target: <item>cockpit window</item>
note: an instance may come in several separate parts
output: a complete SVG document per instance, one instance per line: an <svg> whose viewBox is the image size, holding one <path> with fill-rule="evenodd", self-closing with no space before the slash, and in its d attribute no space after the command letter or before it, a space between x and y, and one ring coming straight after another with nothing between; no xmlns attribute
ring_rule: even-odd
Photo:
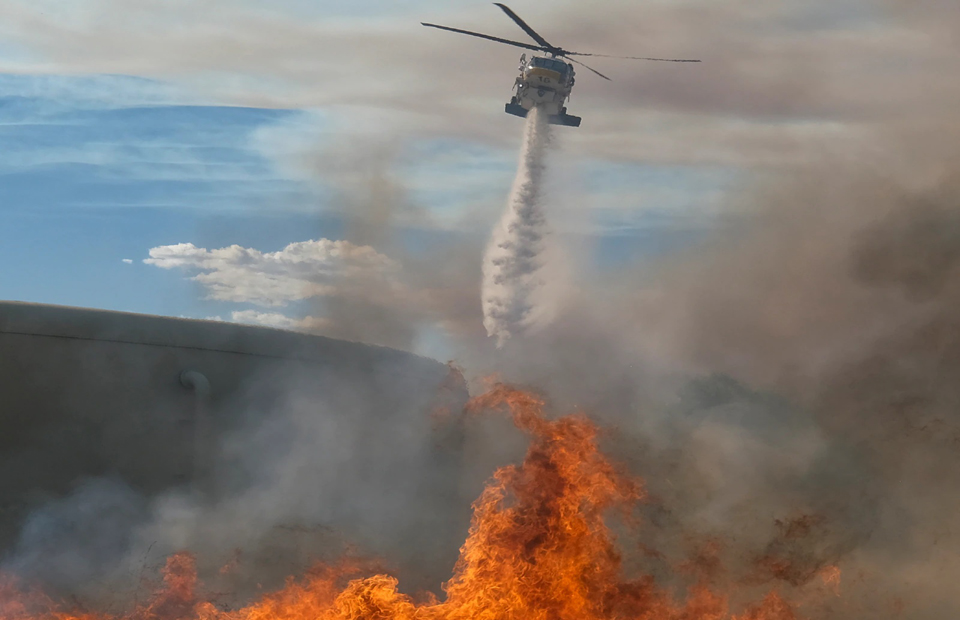
<svg viewBox="0 0 960 620"><path fill-rule="evenodd" d="M562 73L566 73L568 69L567 64L558 60L546 58L535 57L532 59L531 66L534 67L543 68Z"/></svg>

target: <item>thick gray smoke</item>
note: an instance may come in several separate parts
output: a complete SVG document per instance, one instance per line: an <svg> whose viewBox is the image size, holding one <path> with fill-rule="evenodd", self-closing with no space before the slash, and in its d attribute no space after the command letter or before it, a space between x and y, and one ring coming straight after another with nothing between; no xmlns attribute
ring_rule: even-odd
<svg viewBox="0 0 960 620"><path fill-rule="evenodd" d="M627 563L663 581L693 555L698 573L726 593L775 584L788 597L805 603L798 616L814 620L935 619L958 617L960 450L960 195L956 96L942 97L957 66L952 59L896 89L853 82L860 94L899 109L862 153L843 143L822 145L835 159L789 147L791 156L821 163L786 171L726 201L737 217L702 246L658 264L587 274L547 328L535 331L543 262L543 211L537 203L547 142L530 120L516 188L484 263L483 306L487 332L499 340L524 333L523 346L492 354L478 341L481 246L450 243L442 256L406 261L418 304L381 303L384 314L341 313L354 320L349 336L363 339L402 318L385 342L407 346L411 324L444 322L462 333L458 358L477 375L490 372L543 389L561 413L578 406L604 422L606 446L648 485L640 541L623 540ZM435 587L448 573L463 538L468 505L495 464L516 458L523 444L502 426L479 424L438 434L415 412L389 423L394 409L358 406L355 399L378 388L359 382L328 402L290 384L290 402L270 412L271 424L253 424L230 437L226 470L245 473L218 502L206 504L181 491L146 499L111 481L87 482L64 500L48 502L26 519L9 566L60 585L94 587L97 567L117 567L136 578L146 554L150 564L177 548L194 548L215 576L236 545L244 550L237 569L242 583L274 583L303 566L290 560L337 550L352 541L400 566L402 588ZM943 50L957 40L953 6L931 0L896 7L944 34ZM822 89L769 87L769 71L735 96L759 92L793 107ZM688 88L681 91L698 111L719 96ZM924 93L923 114L908 113L902 93ZM842 571L838 597L822 579L834 565ZM738 87L753 73L754 56L736 51L737 62L746 62ZM658 97L671 91L644 83L631 96ZM844 119L873 117L852 107L857 100L844 101ZM776 73L793 77L790 63L779 62ZM809 43L840 59L821 39ZM438 445L452 450L420 456Z"/></svg>
<svg viewBox="0 0 960 620"><path fill-rule="evenodd" d="M751 225L738 239L721 241L684 265L669 268L658 300L634 300L631 311L650 322L645 347L673 358L683 367L725 373L746 384L778 394L791 404L768 422L783 430L800 423L816 435L803 462L811 471L787 486L793 503L822 517L826 532L793 542L803 550L792 568L820 556L819 563L834 563L852 577L828 618L896 617L896 608L911 618L953 617L960 607L954 586L960 567L953 555L939 551L960 544L951 520L958 507L960 419L956 408L960 378L957 337L960 306L960 197L954 168L934 155L945 145L936 140L914 151L911 169L884 170L877 161L806 168L759 191ZM755 460L753 467L784 467L790 449ZM780 494L751 486L752 502L768 501Z"/></svg>
<svg viewBox="0 0 960 620"><path fill-rule="evenodd" d="M220 603L231 604L253 595L260 588L279 588L286 577L303 574L316 561L335 560L348 553L386 561L385 569L403 577L405 589L436 589L449 574L468 527L471 501L478 494L491 466L482 466L483 477L461 478L464 444L456 415L463 394L452 384L437 401L438 368L421 376L388 365L352 375L294 365L266 370L214 414L218 428L216 440L206 445L211 471L180 486L149 490L120 475L82 479L59 497L33 503L13 544L0 553L0 574L11 573L60 597L73 598L101 610L123 609L151 588L142 578L153 578L170 554L186 550L196 555L201 578ZM153 436L163 460L143 459L145 465L159 471L175 466L179 454L159 432ZM442 418L430 417L438 402L452 413ZM103 448L102 458L116 464L122 457ZM173 404L166 418L179 414ZM341 363L351 364L348 352Z"/></svg>
<svg viewBox="0 0 960 620"><path fill-rule="evenodd" d="M550 127L545 114L538 108L534 108L527 117L521 154L517 173L506 210L494 231L484 257L482 299L484 322L488 335L497 339L500 347L511 337L521 335L537 324L541 317L537 298L543 284L540 278L546 230L546 220L541 204L547 151L550 144Z"/></svg>
<svg viewBox="0 0 960 620"><path fill-rule="evenodd" d="M552 323L491 363L474 349L462 351L477 374L492 370L545 390L562 413L577 404L605 423L607 448L645 480L651 493L638 546L623 541L629 563L669 584L678 564L693 555L706 576L725 593L776 584L792 599L808 600L801 617L828 620L908 617L926 620L955 617L960 607L955 591L959 537L953 522L957 510L960 360L960 279L960 197L954 168L931 155L944 147L910 149L915 169L895 169L865 157L792 171L747 194L754 208L733 235L719 233L705 246L659 266L594 276L586 294L566 303ZM63 501L51 501L28 518L7 567L90 597L113 595L117 584L134 583L143 567L182 547L197 551L208 579L242 547L237 567L223 579L237 585L276 584L318 557L328 557L352 542L400 567L403 588L434 587L448 574L465 532L469 504L494 465L517 457L521 444L501 426L479 426L436 434L421 413L376 401L377 382L306 389L312 377L285 385L287 403L262 412L270 420L229 435L223 460L230 491L209 504L181 490L146 499L109 480L84 484ZM480 254L472 247L465 261L444 261L452 273L420 276L431 285L464 280ZM842 571L840 598L823 585L823 574L834 565ZM657 555L637 558L636 548L656 550Z"/></svg>
<svg viewBox="0 0 960 620"><path fill-rule="evenodd" d="M543 388L562 412L577 404L616 430L605 442L646 483L651 494L639 543L657 555L626 554L631 564L667 583L677 564L692 555L718 588L731 592L776 582L789 597L809 601L801 617L823 620L905 617L927 620L956 616L956 515L960 464L957 458L960 357L957 338L960 192L950 175L919 189L849 163L800 170L755 193L751 224L655 271L615 274L622 287L601 281L494 366L471 361L477 372L497 370L505 377ZM27 519L7 568L100 600L136 580L144 564L157 564L165 554L185 547L198 552L207 581L242 548L224 587L277 584L318 557L328 557L353 542L394 564L405 588L434 587L447 576L465 532L469 503L494 465L518 456L517 439L499 427L480 426L437 435L421 413L376 401L377 382L305 389L312 377L285 385L288 401L268 411L268 423L250 424L228 438L222 461L230 492L209 503L180 490L147 499L107 480L83 485L63 501L50 502ZM840 598L824 587L822 575L833 565L842 571ZM455 465L460 456L473 466Z"/></svg>

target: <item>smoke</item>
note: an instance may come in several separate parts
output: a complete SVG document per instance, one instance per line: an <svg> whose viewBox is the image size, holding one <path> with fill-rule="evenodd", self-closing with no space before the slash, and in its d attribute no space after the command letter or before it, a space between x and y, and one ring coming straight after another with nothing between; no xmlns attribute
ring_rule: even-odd
<svg viewBox="0 0 960 620"><path fill-rule="evenodd" d="M478 235L449 237L438 230L439 226L414 199L406 177L409 158L403 146L382 135L350 134L345 138L300 155L295 165L314 179L321 179L335 190L332 205L344 222L343 239L354 244L372 246L401 265L388 282L350 278L339 282L335 294L318 297L311 301L309 310L317 333L336 338L357 341L406 350L418 350L419 334L425 326L437 326L444 334L456 337L482 331L482 317L477 302L480 276L479 257L484 239Z"/></svg>
<svg viewBox="0 0 960 620"><path fill-rule="evenodd" d="M807 603L804 616L818 619L892 617L931 619L957 615L960 603L953 587L960 565L948 551L960 544L952 519L958 509L960 368L960 175L956 113L954 109L878 129L865 144L827 144L796 154L799 164L760 173L726 198L727 221L696 245L652 264L649 260L625 270L591 273L579 283L579 294L564 299L553 322L496 362L502 375L542 388L559 407L578 406L616 428L607 446L648 481L653 499L645 514L650 525L638 543L660 554L636 561L645 571L663 562L663 576L684 557L725 569L709 575L732 591L771 580ZM807 596L837 566L842 573L840 596L817 602Z"/></svg>
<svg viewBox="0 0 960 620"><path fill-rule="evenodd" d="M557 299L545 294L545 228L542 202L549 127L531 114L511 203L484 256L474 243L445 243L440 252L411 257L383 247L406 208L402 178L370 185L367 179L344 191L370 191L356 203L373 208L370 217L347 233L403 262L408 294L374 297L371 312L357 310L372 299L365 291L331 309L346 337L410 347L417 326L433 320L463 334L456 356L477 376L490 372L543 389L558 412L578 407L606 423L606 448L646 481L650 492L641 540L623 542L636 568L661 576L692 555L699 569L734 592L755 583L778 583L789 596L803 598L832 565L842 570L840 596L805 605L804 615L823 620L906 616L923 620L958 616L960 601L956 595L960 466L960 176L955 98L933 96L951 84L946 68L933 71L933 81L891 92L889 81L858 94L901 109L903 96L925 93L925 112L870 132L869 149L831 142L814 152L774 142L770 149L804 164L776 172L727 197L728 223L695 247L661 261L613 271L588 271L576 284L578 294ZM307 379L285 385L290 400L280 406L238 406L236 415L257 411L272 422L254 421L228 438L221 457L230 492L207 505L181 490L150 498L108 481L84 484L65 500L51 501L28 517L7 566L64 587L92 587L98 567L117 566L135 577L151 544L150 558L183 547L196 549L212 575L242 546L238 584L270 583L351 541L399 565L403 587L433 587L447 574L463 537L468 506L493 466L516 458L520 441L493 422L468 421L437 434L413 409L393 420L393 402L365 403L377 382L344 383L337 398L307 389ZM955 41L945 3L896 5ZM761 82L764 94L788 108L823 90L797 86L783 90ZM523 345L493 354L479 342L480 304L487 333L501 343L523 333ZM679 91L698 109L717 98L688 88ZM666 89L637 87L632 96L659 97ZM551 303L558 307L548 326L541 317ZM622 127L619 116L595 120ZM775 74L795 78L782 62ZM691 130L699 145L711 140ZM725 572L708 570L714 558Z"/></svg>
<svg viewBox="0 0 960 620"><path fill-rule="evenodd" d="M456 417L434 418L429 414L438 404L457 412L465 395L454 385L437 399L442 367L433 363L417 368L405 362L379 361L357 373L289 365L265 370L213 414L217 428L216 440L204 446L211 468L206 476L196 476L187 484L151 491L122 476L84 479L58 498L39 503L24 519L15 543L0 557L0 573L12 573L62 598L73 598L99 610L122 609L150 588L142 579L153 576L168 555L186 549L197 555L201 577L225 605L245 600L260 589L281 587L286 577L303 573L319 560L333 561L347 554L384 559L389 570L403 576L407 589L436 589L449 572L469 526L469 506L483 481L461 479L462 439ZM167 461L176 460L176 450L167 450ZM154 468L170 468L171 462L156 462ZM341 357L344 365L352 364L349 352ZM116 460L116 455L104 454L106 461Z"/></svg>
<svg viewBox="0 0 960 620"><path fill-rule="evenodd" d="M952 519L957 510L960 360L960 191L945 141L909 141L910 166L900 165L904 143L890 137L881 156L839 151L832 160L779 173L729 198L732 223L684 254L610 273L591 273L578 284L580 294L564 297L549 325L535 331L508 324L507 335L525 334L522 345L490 356L475 339L464 339L458 355L477 375L492 371L547 392L557 412L581 407L610 428L605 447L647 482L650 492L641 537L623 542L629 566L664 579L692 556L697 569L731 593L774 582L793 598L809 600L833 565L842 570L840 596L805 606L806 616L824 620L906 616L924 620L955 616L960 605L953 588L960 566L949 550L960 544ZM470 503L495 465L515 459L522 445L495 422L458 422L437 431L419 409L376 398L382 377L310 387L316 376L281 385L287 399L279 406L249 402L230 411L249 422L227 438L219 457L226 493L208 503L181 489L150 498L101 480L31 513L6 566L70 592L109 599L138 576L145 561L185 547L197 551L204 579L223 590L250 591L300 571L310 560L335 556L351 542L392 564L405 589L434 588L449 572L464 535ZM480 248L447 246L445 260L404 258L411 289L437 295L436 302L402 307L418 321L432 314L460 325L479 323L475 308L480 282L467 276L480 260ZM534 268L528 284L550 267L542 252L526 257ZM543 293L543 282L524 291ZM224 564L237 567L218 577Z"/></svg>
<svg viewBox="0 0 960 620"><path fill-rule="evenodd" d="M551 142L550 127L546 115L538 108L533 108L527 117L518 169L506 210L494 231L483 259L482 307L485 327L489 336L495 337L500 347L510 338L522 335L543 319L542 307L538 305L538 295L542 288L541 271L546 231L546 219L541 205L546 154Z"/></svg>
<svg viewBox="0 0 960 620"><path fill-rule="evenodd" d="M717 234L694 253L634 277L616 301L645 328L624 331L623 337L665 367L704 377L692 394L687 387L672 440L657 443L682 449L685 457L673 458L673 469L644 460L643 471L664 471L677 488L666 491L680 532L718 531L749 559L759 557L758 570L787 583L802 582L834 563L854 579L844 581L841 598L818 618L892 616L898 608L909 618L934 618L956 615L960 602L951 586L960 572L956 559L937 550L960 544L950 516L956 513L960 463L955 443L960 435L958 342L960 307L960 187L948 133L909 141L882 135L886 149L879 154L838 152L821 163L781 172L736 198L749 208L735 234ZM816 527L790 528L801 515L816 515ZM902 162L904 145L909 144L909 161Z"/></svg>
<svg viewBox="0 0 960 620"><path fill-rule="evenodd" d="M628 565L668 582L676 566L693 556L696 568L727 591L748 593L755 584L777 583L789 597L810 601L833 565L842 571L840 595L805 606L805 616L824 620L893 617L898 608L921 620L954 616L960 606L953 589L960 566L948 550L960 543L951 520L957 509L960 362L957 344L960 264L960 193L949 167L926 183L865 158L840 159L791 171L734 198L751 209L734 232L720 231L699 248L652 268L646 264L580 285L582 294L565 299L553 321L492 361L470 341L462 354L479 375L489 370L545 390L558 412L577 405L617 431L607 434L605 447L647 482L651 497L638 540L624 539ZM465 422L434 429L420 407L402 407L377 396L384 377L310 386L318 377L301 377L279 387L287 396L279 406L251 402L230 411L249 422L226 438L219 460L226 493L209 502L181 489L150 498L108 483L86 484L65 500L52 502L31 514L5 567L97 601L130 591L145 561L185 547L197 551L204 580L223 591L250 592L297 573L313 559L334 557L350 543L385 559L406 589L435 588L449 572L465 533L470 502L493 467L516 458L520 441L497 424ZM448 260L452 273L424 268L417 273L426 289L459 280L457 261ZM454 255L468 264L480 254L472 247ZM935 165L913 150L918 168Z"/></svg>

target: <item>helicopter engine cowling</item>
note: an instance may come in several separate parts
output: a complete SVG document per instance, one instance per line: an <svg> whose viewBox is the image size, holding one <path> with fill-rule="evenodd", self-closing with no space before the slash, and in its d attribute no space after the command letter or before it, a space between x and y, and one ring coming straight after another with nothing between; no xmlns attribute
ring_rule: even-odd
<svg viewBox="0 0 960 620"><path fill-rule="evenodd" d="M558 89L563 87L564 83L563 76L559 72L543 68L535 67L528 67L524 72L524 81L532 86L543 87Z"/></svg>

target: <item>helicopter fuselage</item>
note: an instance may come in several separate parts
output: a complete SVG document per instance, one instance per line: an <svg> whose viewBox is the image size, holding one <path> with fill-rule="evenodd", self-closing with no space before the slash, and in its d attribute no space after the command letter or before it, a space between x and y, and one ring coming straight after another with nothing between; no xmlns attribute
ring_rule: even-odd
<svg viewBox="0 0 960 620"><path fill-rule="evenodd" d="M535 56L527 60L525 55L521 58L520 73L514 84L515 93L510 103L506 104L506 112L523 118L535 107L546 113L551 124L579 127L581 119L567 114L565 105L570 96L575 80L575 72L572 64L557 58Z"/></svg>

